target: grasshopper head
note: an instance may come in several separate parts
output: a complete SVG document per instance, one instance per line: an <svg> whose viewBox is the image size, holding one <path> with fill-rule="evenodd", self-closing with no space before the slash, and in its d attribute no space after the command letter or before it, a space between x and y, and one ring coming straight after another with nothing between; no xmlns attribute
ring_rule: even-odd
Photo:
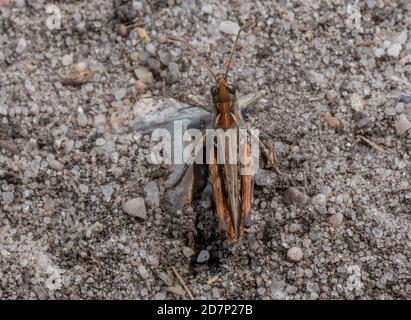
<svg viewBox="0 0 411 320"><path fill-rule="evenodd" d="M216 104L234 102L236 101L236 87L232 84L228 83L226 79L224 78L219 78L216 85L211 88L211 94L213 99L213 103Z"/></svg>

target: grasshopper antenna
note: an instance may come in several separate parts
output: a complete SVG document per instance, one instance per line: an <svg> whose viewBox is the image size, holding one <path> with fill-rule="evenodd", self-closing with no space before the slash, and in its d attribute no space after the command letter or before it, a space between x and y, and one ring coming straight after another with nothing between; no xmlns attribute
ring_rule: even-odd
<svg viewBox="0 0 411 320"><path fill-rule="evenodd" d="M236 47L238 42L240 33L241 33L244 28L250 25L251 24L247 23L240 28L237 34L236 39L231 51L230 57L228 61L225 75L225 79L227 79L228 75L228 73L230 66L235 50Z"/></svg>
<svg viewBox="0 0 411 320"><path fill-rule="evenodd" d="M201 63L202 64L203 64L214 78L216 82L218 82L218 78L217 77L209 65L203 60L189 43L184 39L177 38L173 37L168 37L167 39L171 41L178 41L183 43L189 48L196 58L198 58Z"/></svg>

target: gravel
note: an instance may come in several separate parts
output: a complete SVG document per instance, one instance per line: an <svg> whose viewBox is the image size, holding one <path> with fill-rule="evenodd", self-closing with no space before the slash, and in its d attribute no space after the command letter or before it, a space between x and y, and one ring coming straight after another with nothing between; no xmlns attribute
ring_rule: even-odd
<svg viewBox="0 0 411 320"><path fill-rule="evenodd" d="M134 198L129 200L128 200L123 203L122 207L125 212L126 213L131 216L136 217L143 219L146 219L146 207L144 202L144 198Z"/></svg>
<svg viewBox="0 0 411 320"><path fill-rule="evenodd" d="M331 215L328 220L329 224L333 226L333 227L337 227L341 226L344 220L344 216L340 213L336 213L336 214Z"/></svg>
<svg viewBox="0 0 411 320"><path fill-rule="evenodd" d="M292 247L288 250L287 254L287 258L292 262L299 262L303 257L303 252L301 248L297 247Z"/></svg>
<svg viewBox="0 0 411 320"><path fill-rule="evenodd" d="M0 299L187 299L186 294L170 268L175 266L197 299L409 299L410 285L409 222L411 167L410 93L411 65L410 25L411 9L409 1L359 1L360 27L350 24L346 1L215 1L84 1L56 2L62 13L61 30L49 30L45 22L47 1L17 1L0 9ZM250 227L240 242L229 242L219 231L206 170L199 166L189 171L175 189L168 182L179 169L166 164L154 165L147 160L151 149L150 135L153 128L170 128L171 120L182 119L187 127L206 127L212 118L203 109L189 108L189 93L203 96L208 102L213 78L182 43L168 42L166 36L184 37L217 74L223 74L237 31L248 19L252 23L241 34L228 79L236 84L238 97L265 89L266 96L243 114L249 127L259 129L261 141L276 148L282 176L261 164L255 185ZM359 138L366 137L374 146Z"/></svg>
<svg viewBox="0 0 411 320"><path fill-rule="evenodd" d="M208 261L210 257L210 255L208 251L206 250L201 250L197 257L196 261L198 262L196 263L204 263Z"/></svg>

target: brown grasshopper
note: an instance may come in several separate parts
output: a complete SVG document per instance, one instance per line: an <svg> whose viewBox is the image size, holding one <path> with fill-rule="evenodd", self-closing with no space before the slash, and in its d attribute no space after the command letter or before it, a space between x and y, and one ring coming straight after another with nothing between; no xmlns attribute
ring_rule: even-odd
<svg viewBox="0 0 411 320"><path fill-rule="evenodd" d="M242 164L238 163L230 163L229 158L230 146L225 146L224 152L225 155L223 164L218 164L217 157L214 151L209 166L209 170L213 189L214 197L219 223L219 229L225 231L228 239L233 240L240 239L244 232L245 228L249 226L251 205L253 201L253 184L251 163ZM197 106L214 113L213 127L225 131L233 129L238 132L238 128L245 128L250 135L253 135L252 131L248 129L242 118L241 114L243 110L259 101L264 95L265 91L260 91L253 95L238 100L236 94L236 87L232 84L228 82L228 72L240 34L246 25L245 25L238 31L237 36L228 61L224 77L217 77L213 71L201 58L186 40L175 38L169 38L169 40L183 42L208 70L215 80L215 84L211 89L211 93L213 101L213 109L209 108L200 98L193 96L191 98ZM264 155L270 164L280 173L275 165L276 159L275 153L272 148L268 149L258 138L254 136L258 140L258 144ZM251 158L251 149L250 144L246 142L242 149L240 156ZM248 174L240 174L240 169L248 169ZM181 178L184 174L189 165L187 163L181 173ZM207 137L206 133L198 144L202 143ZM174 184L180 182L179 178Z"/></svg>

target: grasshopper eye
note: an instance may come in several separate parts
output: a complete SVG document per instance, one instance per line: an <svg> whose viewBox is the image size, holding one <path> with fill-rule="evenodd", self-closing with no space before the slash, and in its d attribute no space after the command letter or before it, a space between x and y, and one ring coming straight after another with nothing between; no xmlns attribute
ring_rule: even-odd
<svg viewBox="0 0 411 320"><path fill-rule="evenodd" d="M230 94L231 93L233 95L237 94L236 93L236 87L233 85L229 84L227 87L227 88Z"/></svg>

